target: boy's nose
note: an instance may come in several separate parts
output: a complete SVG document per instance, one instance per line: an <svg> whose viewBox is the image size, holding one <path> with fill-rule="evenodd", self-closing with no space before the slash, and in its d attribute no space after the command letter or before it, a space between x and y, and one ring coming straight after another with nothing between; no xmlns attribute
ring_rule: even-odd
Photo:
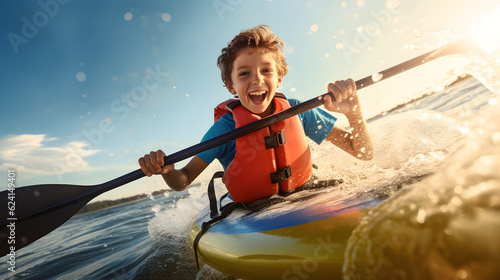
<svg viewBox="0 0 500 280"><path fill-rule="evenodd" d="M258 85L262 84L264 79L263 80L263 75L259 74L261 73L256 73L258 74L254 75L253 80L253 84Z"/></svg>

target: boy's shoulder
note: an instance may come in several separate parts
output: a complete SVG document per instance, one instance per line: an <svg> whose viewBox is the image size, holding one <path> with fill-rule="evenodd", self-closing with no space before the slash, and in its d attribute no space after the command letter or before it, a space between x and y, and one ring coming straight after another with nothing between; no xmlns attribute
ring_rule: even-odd
<svg viewBox="0 0 500 280"><path fill-rule="evenodd" d="M290 105L291 106L295 106L301 103L301 101L297 99L293 98L288 98L290 99L287 99Z"/></svg>
<svg viewBox="0 0 500 280"><path fill-rule="evenodd" d="M221 116L217 119L212 126L216 130L222 133L228 132L235 129L236 124L232 113L226 113Z"/></svg>

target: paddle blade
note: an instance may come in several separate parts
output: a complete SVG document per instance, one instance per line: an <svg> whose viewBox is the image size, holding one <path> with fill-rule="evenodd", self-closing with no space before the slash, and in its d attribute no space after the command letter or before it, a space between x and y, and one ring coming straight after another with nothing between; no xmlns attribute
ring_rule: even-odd
<svg viewBox="0 0 500 280"><path fill-rule="evenodd" d="M100 193L93 194L92 190L96 187L85 186L65 185L34 185L15 189L14 195L6 191L0 192L0 205L9 205L13 207L7 211L0 211L0 257L8 254L12 254L12 251L18 250L46 235L64 223L75 214L87 203Z"/></svg>

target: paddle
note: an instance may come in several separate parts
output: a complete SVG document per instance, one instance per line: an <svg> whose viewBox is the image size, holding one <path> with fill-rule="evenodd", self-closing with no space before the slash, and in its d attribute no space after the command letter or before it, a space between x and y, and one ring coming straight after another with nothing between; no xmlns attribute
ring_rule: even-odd
<svg viewBox="0 0 500 280"><path fill-rule="evenodd" d="M52 184L36 185L17 188L14 192L4 191L0 193L0 204L3 208L0 212L0 256L8 254L13 256L14 252L35 241L57 228L75 214L87 203L94 198L103 193L138 179L146 175L139 169L102 184L87 186L60 184ZM299 104L287 110L244 126L227 133L172 154L165 157L165 164L172 164L193 156L199 153L215 147L275 123L322 105L324 97L332 93L327 93ZM463 42L457 41L434 50L387 69L375 74L356 81L357 89L361 89L435 59L452 54L461 54L468 49ZM7 208L9 201L15 202L15 210L10 213Z"/></svg>

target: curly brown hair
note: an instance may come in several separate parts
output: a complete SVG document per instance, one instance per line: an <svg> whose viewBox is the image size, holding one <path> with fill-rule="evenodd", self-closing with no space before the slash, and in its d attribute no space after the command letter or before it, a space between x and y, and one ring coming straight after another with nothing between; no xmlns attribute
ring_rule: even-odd
<svg viewBox="0 0 500 280"><path fill-rule="evenodd" d="M276 62L277 72L281 77L285 76L288 72L288 67L286 63L283 51L285 44L283 40L278 36L275 35L270 27L266 25L261 25L242 31L230 41L226 47L222 49L222 53L217 60L217 65L221 71L221 78L225 85L232 84L231 75L234 61L239 51L247 47L254 48L259 51L266 52L272 52Z"/></svg>

